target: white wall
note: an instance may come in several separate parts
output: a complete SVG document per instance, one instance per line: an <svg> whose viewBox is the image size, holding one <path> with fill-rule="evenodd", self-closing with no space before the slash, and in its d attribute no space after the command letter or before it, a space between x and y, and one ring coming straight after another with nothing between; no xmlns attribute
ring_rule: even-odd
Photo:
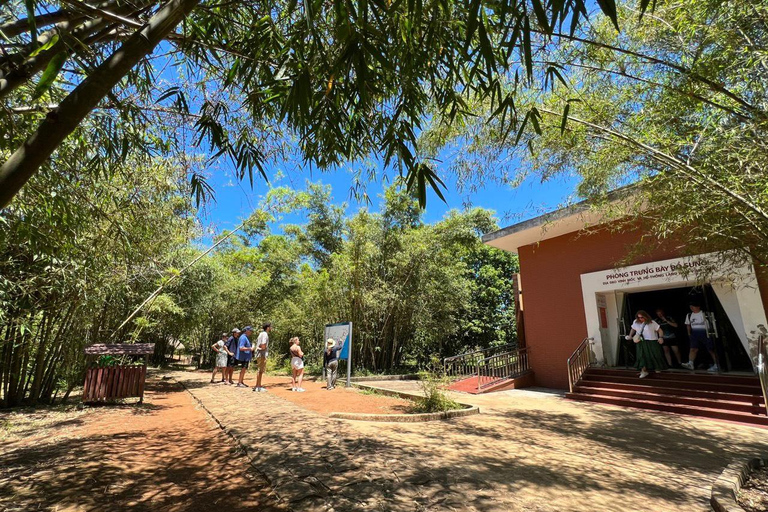
<svg viewBox="0 0 768 512"><path fill-rule="evenodd" d="M617 319L620 315L619 307L622 293L656 290L700 285L695 276L697 268L712 267L712 263L718 261L717 254L706 254L693 257L678 258L589 273L581 275L582 290L588 334L595 339L594 351L598 360L615 366L617 357L618 328ZM707 281L711 285L752 361L756 366L756 334L768 324L760 295L754 270L751 266L713 271ZM597 300L598 293L606 298L608 329L601 328Z"/></svg>

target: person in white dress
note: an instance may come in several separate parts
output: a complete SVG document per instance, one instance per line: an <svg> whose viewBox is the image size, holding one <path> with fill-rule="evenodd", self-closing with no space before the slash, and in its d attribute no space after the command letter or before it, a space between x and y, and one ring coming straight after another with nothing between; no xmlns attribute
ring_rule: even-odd
<svg viewBox="0 0 768 512"><path fill-rule="evenodd" d="M640 370L639 378L646 378L649 374L649 370L661 371L667 369L668 367L661 348L663 341L663 332L661 328L644 310L637 311L637 313L630 332L626 339L634 341L636 345L636 368Z"/></svg>

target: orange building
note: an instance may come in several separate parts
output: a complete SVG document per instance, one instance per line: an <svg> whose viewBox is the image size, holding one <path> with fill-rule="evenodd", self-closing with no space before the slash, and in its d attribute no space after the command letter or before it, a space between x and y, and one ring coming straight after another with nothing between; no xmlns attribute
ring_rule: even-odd
<svg viewBox="0 0 768 512"><path fill-rule="evenodd" d="M659 245L632 257L628 257L641 238L638 229L615 230L603 225L586 204L581 203L484 235L483 243L520 255L519 301L524 321L521 334L525 344L536 386L565 389L569 387L567 360L585 339L591 338L591 348L594 361L609 368L632 365L633 347L624 338L637 310L643 309L653 315L658 307L677 321L681 357L687 362L688 340L684 323L691 301L701 302L710 319L711 335L716 339L722 375L753 375L757 364L758 336L765 331L768 299L768 279L758 279L751 265L740 268L717 268L718 254L707 254L688 257L676 249ZM696 365L706 369L708 354L700 350ZM702 281L697 270L708 266L715 269Z"/></svg>

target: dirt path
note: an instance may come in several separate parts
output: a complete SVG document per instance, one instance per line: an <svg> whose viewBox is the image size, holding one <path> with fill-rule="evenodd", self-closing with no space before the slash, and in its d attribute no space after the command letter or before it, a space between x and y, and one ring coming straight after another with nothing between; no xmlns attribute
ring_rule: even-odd
<svg viewBox="0 0 768 512"><path fill-rule="evenodd" d="M268 392L292 402L302 407L326 416L332 412L346 412L376 414L400 414L409 412L413 407L413 402L395 397L372 394L366 394L355 388L346 389L343 382L339 381L336 388L330 391L326 390L326 383L322 379L310 378L304 380L303 385L305 392L299 393L291 391L291 378L286 376L272 376L264 375L263 385L268 388ZM245 382L255 386L255 377L249 376Z"/></svg>
<svg viewBox="0 0 768 512"><path fill-rule="evenodd" d="M225 434L178 384L154 378L149 381L145 404L113 407L77 408L15 412L0 414L0 511L50 510L55 511L184 511L199 512L219 509L229 511L277 511L286 509L277 503L266 482L237 448L233 440Z"/></svg>
<svg viewBox="0 0 768 512"><path fill-rule="evenodd" d="M356 512L362 510L387 512L440 511L493 512L623 512L639 510L658 512L707 512L711 483L732 459L763 453L768 449L766 430L682 416L619 408L606 408L566 400L555 394L522 390L476 396L462 395L463 401L480 406L482 414L448 421L396 424L332 420L271 393L253 393L246 389L215 389L190 372L177 372L174 377L184 382L197 399L245 446L255 465L269 477L279 498L296 511ZM415 383L385 382L382 387L411 387Z"/></svg>

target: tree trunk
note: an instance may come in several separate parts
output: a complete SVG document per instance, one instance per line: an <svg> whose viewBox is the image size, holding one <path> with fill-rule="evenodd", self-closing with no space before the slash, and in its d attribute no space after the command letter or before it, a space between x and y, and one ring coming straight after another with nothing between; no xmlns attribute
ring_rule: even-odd
<svg viewBox="0 0 768 512"><path fill-rule="evenodd" d="M145 57L199 4L200 0L171 0L150 19L145 27L133 34L119 49L100 65L61 102L56 110L48 114L37 130L25 142L0 168L0 208L7 206L15 195L66 138L130 70Z"/></svg>

